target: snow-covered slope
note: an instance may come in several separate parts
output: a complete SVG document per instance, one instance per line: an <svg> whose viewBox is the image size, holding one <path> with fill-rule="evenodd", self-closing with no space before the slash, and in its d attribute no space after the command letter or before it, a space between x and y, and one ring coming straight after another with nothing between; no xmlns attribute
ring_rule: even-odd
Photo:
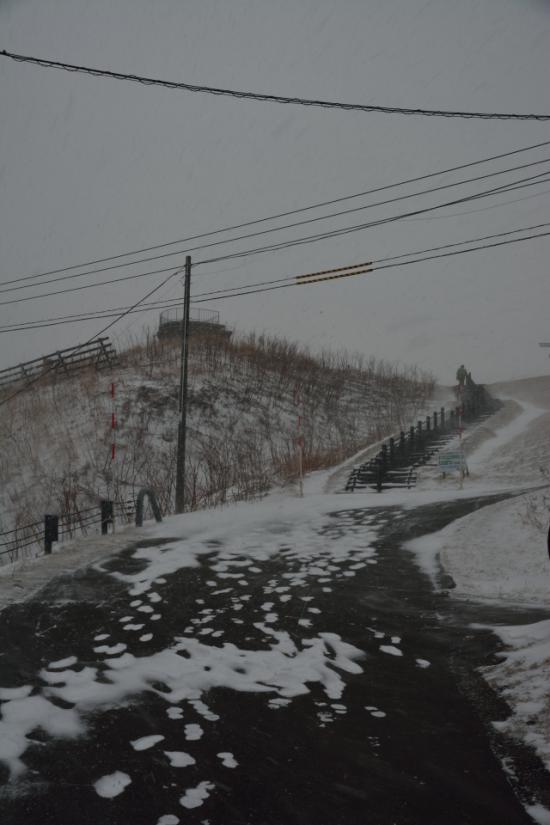
<svg viewBox="0 0 550 825"><path fill-rule="evenodd" d="M454 522L437 534L414 543L415 548L430 548L433 553L438 554L444 567L453 577L456 587L453 592L462 597L493 599L550 608L550 565L546 549L550 480L548 469L550 463L550 378L540 378L504 384L507 395L504 406L498 413L466 435L463 444L470 473L464 484L464 492L469 495L484 494L504 489L517 492L534 489L514 499L491 505ZM425 490L443 489L449 492L458 485L456 480L439 478L436 470L426 470L420 480L419 487ZM496 394L502 392L498 384L490 389Z"/></svg>
<svg viewBox="0 0 550 825"><path fill-rule="evenodd" d="M416 370L339 354L316 357L286 340L253 336L225 338L190 336L190 371L185 502L190 510L264 495L273 485L295 481L298 471L296 438L304 437L303 465L305 472L334 464L415 417L432 393L433 380ZM77 519L102 498L109 498L121 505L142 487L153 487L165 512L173 511L178 420L179 340L148 338L144 345L135 344L120 355L120 365L111 371L98 373L92 368L74 377L49 382L8 402L9 415L0 422L0 509L5 530L39 521L44 513L72 514ZM117 425L114 433L111 428L113 410ZM112 383L115 387L114 409L111 394ZM110 457L113 440L115 444L115 458Z"/></svg>

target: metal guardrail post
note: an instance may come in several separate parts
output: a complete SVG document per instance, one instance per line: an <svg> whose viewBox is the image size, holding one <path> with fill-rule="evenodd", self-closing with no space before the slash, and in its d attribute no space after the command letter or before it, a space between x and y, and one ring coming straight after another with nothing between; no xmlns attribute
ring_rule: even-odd
<svg viewBox="0 0 550 825"><path fill-rule="evenodd" d="M383 472L382 461L380 457L375 458L376 466L376 488L377 492L382 492L383 478Z"/></svg>
<svg viewBox="0 0 550 825"><path fill-rule="evenodd" d="M100 500L101 516L101 535L108 535L108 525L114 526L114 506L112 500Z"/></svg>
<svg viewBox="0 0 550 825"><path fill-rule="evenodd" d="M46 555L51 554L53 542L57 542L59 539L59 519L58 515L46 514L44 518L44 551Z"/></svg>
<svg viewBox="0 0 550 825"><path fill-rule="evenodd" d="M143 524L144 497L147 495L152 508L154 517L157 522L162 522L162 517L154 491L150 488L143 488L139 491L136 503L136 512L135 516L136 520L136 526L141 527Z"/></svg>

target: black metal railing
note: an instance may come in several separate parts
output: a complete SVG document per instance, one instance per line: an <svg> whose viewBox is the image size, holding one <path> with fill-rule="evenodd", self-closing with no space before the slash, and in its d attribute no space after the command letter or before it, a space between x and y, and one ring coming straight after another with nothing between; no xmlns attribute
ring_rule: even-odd
<svg viewBox="0 0 550 825"><path fill-rule="evenodd" d="M463 392L460 404L450 409L441 408L430 415L387 439L381 446L380 451L367 462L353 468L345 488L348 493L359 489L372 488L380 492L386 487L403 487L410 488L416 482L416 469L427 462L441 447L458 433L463 423L471 423L483 415L490 415L501 406L501 402L493 398L484 388L470 380Z"/></svg>
<svg viewBox="0 0 550 825"><path fill-rule="evenodd" d="M198 308L191 308L189 317L191 322L210 324L220 324L220 312L215 310ZM163 325L181 322L183 318L183 307L176 307L165 310L159 314L159 326L162 327Z"/></svg>
<svg viewBox="0 0 550 825"><path fill-rule="evenodd" d="M79 536L85 536L92 532L100 533L104 535L114 528L115 522L119 524L128 524L134 520L136 513L136 501L132 498L116 500L102 499L96 504L86 508L80 508L60 514L52 513L45 514L43 518L27 524L17 526L0 534L0 563L12 562L21 558L23 553L33 547L36 552L32 555L50 554L54 543L70 540Z"/></svg>

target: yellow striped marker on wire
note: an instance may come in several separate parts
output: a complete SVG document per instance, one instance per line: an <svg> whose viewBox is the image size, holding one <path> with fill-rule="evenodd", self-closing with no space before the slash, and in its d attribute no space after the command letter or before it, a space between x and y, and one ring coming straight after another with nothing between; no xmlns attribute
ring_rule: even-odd
<svg viewBox="0 0 550 825"><path fill-rule="evenodd" d="M317 283L323 281L333 280L366 273L373 271L372 267L373 261L365 262L352 266L342 267L334 269L321 271L297 276L295 280L296 285L307 285L311 283Z"/></svg>

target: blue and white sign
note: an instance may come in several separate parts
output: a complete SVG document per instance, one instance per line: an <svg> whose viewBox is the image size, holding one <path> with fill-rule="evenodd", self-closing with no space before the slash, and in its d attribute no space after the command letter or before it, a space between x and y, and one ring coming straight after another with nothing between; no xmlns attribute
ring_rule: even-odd
<svg viewBox="0 0 550 825"><path fill-rule="evenodd" d="M439 453L439 461L438 461L440 470L445 473L455 471L464 473L467 469L466 461L463 452L459 450L460 451L448 451Z"/></svg>

